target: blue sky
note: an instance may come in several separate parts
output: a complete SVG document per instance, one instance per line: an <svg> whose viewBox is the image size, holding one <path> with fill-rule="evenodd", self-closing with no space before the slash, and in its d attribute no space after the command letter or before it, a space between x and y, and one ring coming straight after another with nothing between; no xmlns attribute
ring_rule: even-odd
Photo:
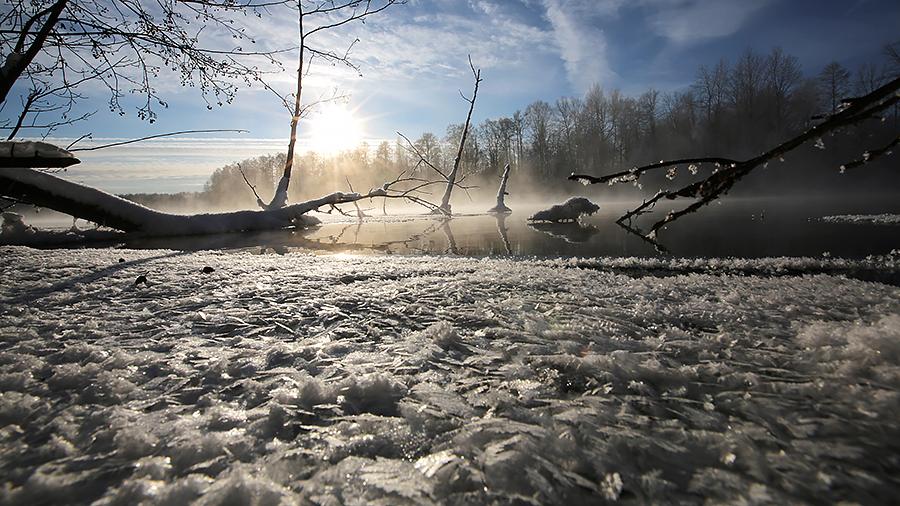
<svg viewBox="0 0 900 506"><path fill-rule="evenodd" d="M484 76L474 120L508 115L534 101L581 95L593 82L634 95L651 87L667 92L689 86L700 63L713 64L720 58L731 60L749 47L764 54L776 45L799 58L807 75L815 75L823 65L835 59L854 71L863 62L878 62L883 44L900 38L900 2L894 0L811 1L807 0L412 0L366 22L312 41L325 47L340 47L355 38L361 39L351 54L362 70L362 78L348 69L335 68L319 62L309 78L307 99L337 89L350 95L348 106L364 119L364 136L374 139L394 138L398 130L413 138L428 130L442 136L448 123L464 121L465 107L457 90L469 93L472 84L466 57L469 53ZM194 90L166 84L163 90L170 105L153 125L139 121L131 110L125 118L105 113L105 97L101 95L84 107L101 110L92 120L54 133L58 137L75 137L91 131L95 137L133 137L189 128L248 128L250 142L249 152L287 140L289 116L270 93L243 88L232 105L208 111ZM294 44L295 30L292 19L265 19L247 28L265 33L260 43L279 48ZM276 88L289 90L294 76L289 70L272 76ZM221 164L222 156L205 163L192 162L206 175L212 163ZM291 70L296 64L288 54L284 66ZM300 137L309 137L309 131L301 124ZM103 160L107 155L98 154L85 160Z"/></svg>

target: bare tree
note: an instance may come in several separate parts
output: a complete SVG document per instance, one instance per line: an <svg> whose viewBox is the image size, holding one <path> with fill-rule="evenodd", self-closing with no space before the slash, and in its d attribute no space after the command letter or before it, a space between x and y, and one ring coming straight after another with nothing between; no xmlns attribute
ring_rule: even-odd
<svg viewBox="0 0 900 506"><path fill-rule="evenodd" d="M469 103L469 108L462 132L460 142L454 162L453 166L447 177L447 184L439 207L446 215L451 213L450 199L453 189L456 184L468 134L470 128L471 118L475 105L480 82L482 81L480 69L475 68L470 55L469 60L469 65L474 77L474 87L471 99L467 98L460 93L463 99Z"/></svg>
<svg viewBox="0 0 900 506"><path fill-rule="evenodd" d="M549 104L543 101L536 101L528 106L525 111L525 122L531 147L531 151L535 157L540 171L545 175L549 162L551 153L550 142L550 126L552 115L551 108Z"/></svg>
<svg viewBox="0 0 900 506"><path fill-rule="evenodd" d="M256 44L256 40L240 22L245 15L261 16L277 6L289 5L288 0L246 1L207 0L142 2L138 0L12 0L0 9L0 102L10 116L0 124L0 129L9 130L8 140L25 130L48 134L58 127L89 117L94 112L76 113L76 106L84 97L88 82L106 89L109 111L126 115L127 102L134 100L138 117L153 122L159 108L167 105L158 92L156 83L161 76L175 73L183 85L198 88L208 108L231 101L240 84L261 82L266 73L258 65L263 62L277 68L276 56L285 50L276 49L248 50L243 46Z"/></svg>
<svg viewBox="0 0 900 506"><path fill-rule="evenodd" d="M884 55L888 58L888 66L887 70L890 77L895 77L900 76L900 41L896 41L885 45L883 51Z"/></svg>
<svg viewBox="0 0 900 506"><path fill-rule="evenodd" d="M819 75L819 84L823 98L827 106L830 106L830 112L833 113L837 111L841 98L848 95L850 88L850 73L841 65L837 62L831 62L825 66Z"/></svg>
<svg viewBox="0 0 900 506"><path fill-rule="evenodd" d="M764 78L765 86L772 109L772 124L783 127L788 125L787 114L787 105L795 90L802 81L802 73L799 61L795 56L786 55L780 47L774 47L765 61L765 73Z"/></svg>
<svg viewBox="0 0 900 506"><path fill-rule="evenodd" d="M727 64L724 60L720 60L715 67L711 70L704 65L699 68L696 81L693 87L697 92L701 103L704 107L706 115L706 119L708 123L716 123L724 108L728 91L729 72Z"/></svg>
<svg viewBox="0 0 900 506"><path fill-rule="evenodd" d="M854 87L854 92L858 95L864 95L870 93L879 87L885 80L886 76L886 72L874 64L869 63L860 65L856 74L856 81Z"/></svg>
<svg viewBox="0 0 900 506"><path fill-rule="evenodd" d="M303 77L313 58L317 57L333 64L337 63L345 65L358 72L358 67L349 59L349 54L358 39L353 40L344 52L321 49L310 45L310 39L320 33L338 28L352 22L360 21L406 0L300 0L297 4L297 13L299 37L298 60L296 87L292 100L282 97L283 104L291 114L290 137L284 171L271 201L265 208L279 208L286 205L294 160L298 124L301 118L310 107L302 105Z"/></svg>

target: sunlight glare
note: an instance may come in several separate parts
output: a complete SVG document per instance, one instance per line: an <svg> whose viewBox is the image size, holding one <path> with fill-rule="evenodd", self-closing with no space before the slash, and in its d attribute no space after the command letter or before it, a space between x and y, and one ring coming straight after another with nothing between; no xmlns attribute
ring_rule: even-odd
<svg viewBox="0 0 900 506"><path fill-rule="evenodd" d="M330 104L323 107L309 119L311 135L310 143L310 149L319 153L332 155L342 151L350 150L358 146L363 139L363 133L362 122L355 116L354 111L341 104Z"/></svg>

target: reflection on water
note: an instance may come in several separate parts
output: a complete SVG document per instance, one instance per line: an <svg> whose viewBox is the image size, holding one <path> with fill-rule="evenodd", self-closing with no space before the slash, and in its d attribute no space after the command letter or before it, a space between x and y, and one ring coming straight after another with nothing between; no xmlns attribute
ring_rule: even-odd
<svg viewBox="0 0 900 506"><path fill-rule="evenodd" d="M599 233L599 229L593 225L576 222L557 223L539 222L528 223L532 229L539 231L554 237L562 239L570 243L584 243L589 241L595 234Z"/></svg>
<svg viewBox="0 0 900 506"><path fill-rule="evenodd" d="M429 216L375 218L371 220L325 224L310 230L231 234L183 238L131 239L123 244L107 244L113 246L186 250L219 249L281 254L300 251L332 253L345 252L377 254L439 254L482 256L590 257L597 256L653 256L661 254L651 244L617 226L614 221L628 208L628 203L604 204L596 215L584 218L581 224L528 224L525 219L538 209L518 205L512 215L459 215L450 220ZM825 215L881 212L900 213L900 201L848 201L818 200L795 201L731 199L684 218L660 234L661 243L674 255L711 257L818 256L862 257L871 254L885 254L900 247L900 227L868 226L821 222L816 219ZM660 213L668 211L660 205Z"/></svg>
<svg viewBox="0 0 900 506"><path fill-rule="evenodd" d="M512 249L511 244L508 237L508 229L505 223L509 213L498 213L494 215L496 219L497 225L497 229L504 247L504 252L508 255L512 253Z"/></svg>
<svg viewBox="0 0 900 506"><path fill-rule="evenodd" d="M846 257L863 257L870 254L884 254L900 247L900 227L846 225L819 222L817 218L830 214L861 212L900 212L900 203L889 201L834 202L829 200L783 201L762 199L748 200L733 199L686 217L659 234L663 244L671 254L680 256L745 257L778 256L820 256L824 254ZM660 254L653 245L621 228L614 222L627 208L626 204L606 204L596 215L584 218L581 223L555 224L528 224L525 219L537 209L518 206L512 215L464 215L448 220L418 219L394 222L366 222L355 224L353 241L341 241L347 247L362 252L368 251L401 254L453 254L483 256L505 255L550 257L573 256L655 256ZM327 224L304 235L306 240L317 241L332 235L334 230L347 225ZM659 212L664 213L668 210L660 205Z"/></svg>

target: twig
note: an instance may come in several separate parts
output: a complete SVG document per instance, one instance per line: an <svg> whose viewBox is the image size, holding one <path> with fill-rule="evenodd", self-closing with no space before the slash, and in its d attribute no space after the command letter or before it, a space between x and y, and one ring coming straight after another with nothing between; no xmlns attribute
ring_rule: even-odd
<svg viewBox="0 0 900 506"><path fill-rule="evenodd" d="M264 203L253 185L249 181L244 172L240 163L237 163L237 167L242 177L245 182L250 188L254 194L257 200L257 204L261 207L265 209Z"/></svg>
<svg viewBox="0 0 900 506"><path fill-rule="evenodd" d="M72 151L72 147L83 139L92 137L92 133L88 133L81 136L71 143L65 148L68 151Z"/></svg>
<svg viewBox="0 0 900 506"><path fill-rule="evenodd" d="M888 155L892 154L892 149L900 143L900 135L881 148L865 151L860 159L845 163L840 168L841 172L858 167L874 160L882 156Z"/></svg>
<svg viewBox="0 0 900 506"><path fill-rule="evenodd" d="M224 132L241 133L249 133L249 130L237 129L214 129L212 130L192 130L175 132L160 134L124 141L86 148L77 148L68 150L72 152L81 151L91 151L140 142L157 138L189 134L202 133L220 133Z"/></svg>

